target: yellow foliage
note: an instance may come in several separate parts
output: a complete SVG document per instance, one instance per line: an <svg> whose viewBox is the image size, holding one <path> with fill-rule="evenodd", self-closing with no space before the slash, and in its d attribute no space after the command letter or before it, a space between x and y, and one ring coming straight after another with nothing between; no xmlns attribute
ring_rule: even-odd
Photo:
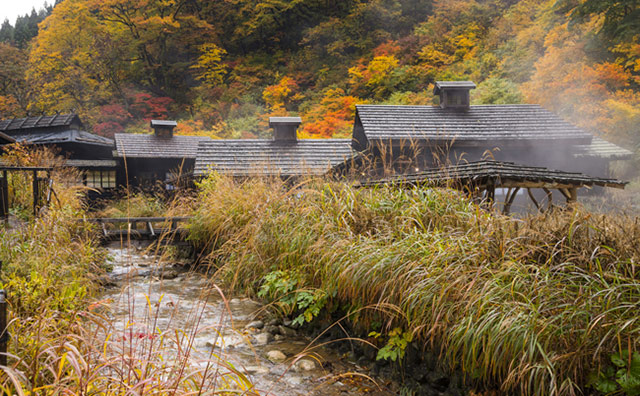
<svg viewBox="0 0 640 396"><path fill-rule="evenodd" d="M199 71L197 78L205 83L208 87L214 87L222 83L227 71L227 67L222 63L222 59L227 53L224 49L213 43L207 43L200 47L201 54L196 63L196 64L191 67Z"/></svg>

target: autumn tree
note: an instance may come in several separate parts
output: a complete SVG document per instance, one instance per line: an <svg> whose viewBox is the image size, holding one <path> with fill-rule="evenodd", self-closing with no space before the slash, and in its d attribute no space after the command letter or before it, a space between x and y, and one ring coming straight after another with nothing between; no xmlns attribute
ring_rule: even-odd
<svg viewBox="0 0 640 396"><path fill-rule="evenodd" d="M198 71L197 79L202 81L206 85L210 87L214 87L222 83L228 67L222 63L222 59L227 53L224 49L212 43L205 43L200 48L201 54L198 58L196 64L191 67Z"/></svg>
<svg viewBox="0 0 640 396"><path fill-rule="evenodd" d="M25 71L27 67L27 55L25 51L8 44L0 43L0 114L14 117L21 116L26 114L31 96L31 91L25 80Z"/></svg>

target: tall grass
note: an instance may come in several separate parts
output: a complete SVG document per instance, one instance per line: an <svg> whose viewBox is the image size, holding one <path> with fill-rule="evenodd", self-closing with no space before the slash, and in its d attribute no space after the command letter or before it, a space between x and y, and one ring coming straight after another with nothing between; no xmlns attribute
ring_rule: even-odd
<svg viewBox="0 0 640 396"><path fill-rule="evenodd" d="M246 376L212 350L210 355L204 356L194 348L193 341L198 328L198 315L203 315L203 306L192 314L189 323L184 323L184 331L159 329L154 319L160 308L148 303L144 311L149 314L139 319L132 314L124 329L117 328L108 313L109 302L97 301L101 287L99 280L106 272L106 250L101 247L94 227L81 221L86 215L86 208L82 198L82 189L65 188L67 181L76 177L54 172L54 190L58 192L57 199L35 218L27 215L23 220L0 226L0 260L3 264L0 276L0 287L8 291L9 333L8 365L0 368L0 393L19 395L99 394L104 395L173 395L254 394L253 386ZM28 151L19 148L3 156L3 160L14 165L45 165L37 159L43 157L48 165L54 165L63 160L38 150ZM11 188L16 198L30 194L30 182L17 176ZM123 208L147 199L137 198L133 202L123 203ZM193 364L195 359L202 359L202 364ZM159 204L145 206L156 208ZM28 208L29 199L23 205Z"/></svg>
<svg viewBox="0 0 640 396"><path fill-rule="evenodd" d="M621 350L639 350L640 261L640 226L637 219L614 215L593 215L578 207L568 211L555 211L519 220L487 213L457 192L419 187L404 190L392 186L360 190L344 184L310 180L294 188L276 180L235 181L215 174L203 182L190 232L191 239L209 252L209 259L231 285L255 291L265 282L265 276L276 271L295 273L299 288L322 290L326 296L333 296L327 304L349 308L354 324L364 330L372 328L381 313L361 308L395 306L397 310L385 310L385 329L401 326L426 348L438 351L445 366L464 371L480 385L526 395L575 395L586 391L588 374L607 362L610 355Z"/></svg>

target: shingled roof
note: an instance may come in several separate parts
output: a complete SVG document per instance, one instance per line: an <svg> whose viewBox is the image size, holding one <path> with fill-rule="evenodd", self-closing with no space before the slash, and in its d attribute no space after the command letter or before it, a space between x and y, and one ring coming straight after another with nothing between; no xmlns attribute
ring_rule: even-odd
<svg viewBox="0 0 640 396"><path fill-rule="evenodd" d="M591 144L578 146L578 152L574 155L577 157L592 157L603 158L611 160L627 160L633 158L633 152L618 146L598 137L593 137Z"/></svg>
<svg viewBox="0 0 640 396"><path fill-rule="evenodd" d="M365 145L362 140L387 142L392 141L422 141L432 144L445 144L455 140L457 143L495 141L509 142L524 140L547 141L570 141L576 144L591 144L592 135L563 120L553 113L537 105L491 105L471 106L467 109L443 108L436 106L357 105L356 130L360 122L364 136L358 136L354 129L354 136L361 146Z"/></svg>
<svg viewBox="0 0 640 396"><path fill-rule="evenodd" d="M49 144L72 143L79 143L106 146L113 146L114 144L113 140L108 138L87 132L73 129L68 130L49 132L35 132L15 134L12 136L16 141L34 144Z"/></svg>
<svg viewBox="0 0 640 396"><path fill-rule="evenodd" d="M194 172L195 176L203 176L214 170L222 173L240 177L269 175L289 177L308 174L317 175L325 174L331 169L341 164L354 155L350 139L303 139L289 142L269 140L244 139L240 140L214 140L201 142L198 149Z"/></svg>
<svg viewBox="0 0 640 396"><path fill-rule="evenodd" d="M573 187L592 186L623 188L628 183L613 179L596 178L580 173L566 172L540 167L534 167L517 164L510 162L488 161L479 161L469 163L426 170L422 172L411 174L362 182L361 186L369 186L381 184L410 184L429 183L435 185L446 185L450 184L467 185L484 185L491 184L496 187L535 187L556 188L560 185L569 185Z"/></svg>
<svg viewBox="0 0 640 396"><path fill-rule="evenodd" d="M64 114L48 115L34 116L23 118L18 118L2 120L0 122L0 131L12 134L11 132L16 131L20 132L24 130L46 128L69 127L76 124L79 128L84 126L76 114L70 113L72 114Z"/></svg>
<svg viewBox="0 0 640 396"><path fill-rule="evenodd" d="M210 140L210 137L200 136L187 136L175 135L171 137L159 137L154 135L142 134L116 134L115 138L117 154L119 157L138 158L191 158L195 159L199 143Z"/></svg>

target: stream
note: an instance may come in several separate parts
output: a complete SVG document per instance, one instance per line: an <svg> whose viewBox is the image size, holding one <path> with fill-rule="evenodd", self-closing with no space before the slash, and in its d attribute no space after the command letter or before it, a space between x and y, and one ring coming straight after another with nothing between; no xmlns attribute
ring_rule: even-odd
<svg viewBox="0 0 640 396"><path fill-rule="evenodd" d="M258 320L264 312L262 304L247 298L224 296L205 275L197 271L184 270L184 266L160 263L143 245L122 246L116 242L107 246L113 271L109 273L110 284L101 297L109 305L109 315L113 325L114 337L129 338L152 338L162 334L184 334L193 352L189 354L188 364L198 368L221 361L231 363L233 367L247 376L258 394L283 396L304 395L389 395L393 394L380 383L376 384L366 377L367 370L359 366L347 356L342 356L332 348L320 346L310 347L311 339L273 319ZM185 355L179 348L167 348L167 359Z"/></svg>

